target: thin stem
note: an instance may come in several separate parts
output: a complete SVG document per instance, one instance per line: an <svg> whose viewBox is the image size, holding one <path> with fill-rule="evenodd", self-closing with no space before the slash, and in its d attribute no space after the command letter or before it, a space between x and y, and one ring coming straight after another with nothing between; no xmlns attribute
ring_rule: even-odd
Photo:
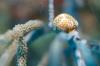
<svg viewBox="0 0 100 66"><path fill-rule="evenodd" d="M48 17L49 21L49 26L52 27L52 23L54 18L54 0L49 0L49 6L48 4L49 10L48 8L49 14L49 19Z"/></svg>
<svg viewBox="0 0 100 66"><path fill-rule="evenodd" d="M27 54L28 50L26 42L21 38L18 40L16 41L18 41L17 54L17 66L27 66Z"/></svg>

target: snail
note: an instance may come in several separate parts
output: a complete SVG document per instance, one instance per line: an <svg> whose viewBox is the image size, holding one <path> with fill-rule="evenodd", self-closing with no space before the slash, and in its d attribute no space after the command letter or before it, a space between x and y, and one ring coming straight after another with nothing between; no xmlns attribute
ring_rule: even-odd
<svg viewBox="0 0 100 66"><path fill-rule="evenodd" d="M53 21L53 26L54 26L58 29L63 30L63 31L68 33L72 31L77 29L78 25L78 21L75 19L73 19L75 18L70 15L65 13L61 13L63 14L59 14L58 17L57 15Z"/></svg>

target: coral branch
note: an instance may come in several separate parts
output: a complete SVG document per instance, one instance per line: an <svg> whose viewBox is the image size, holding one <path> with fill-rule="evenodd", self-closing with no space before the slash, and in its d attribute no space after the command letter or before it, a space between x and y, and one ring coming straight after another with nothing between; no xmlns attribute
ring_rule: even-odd
<svg viewBox="0 0 100 66"><path fill-rule="evenodd" d="M27 66L27 54L28 50L26 42L21 38L18 40L17 41L18 46L17 49L17 66Z"/></svg>
<svg viewBox="0 0 100 66"><path fill-rule="evenodd" d="M16 53L16 48L17 50L16 44L17 46L16 41L13 41L12 43L1 56L0 59L0 66L9 66L9 65L13 58Z"/></svg>
<svg viewBox="0 0 100 66"><path fill-rule="evenodd" d="M13 29L13 33L14 35L13 34L14 38L22 37L29 32L34 29L37 29L43 26L43 22L39 20L31 20L29 21L25 24L20 24L16 25Z"/></svg>
<svg viewBox="0 0 100 66"><path fill-rule="evenodd" d="M22 37L32 30L35 29L37 29L43 26L43 22L40 20L30 20L24 24L19 24L15 26L12 30L8 30L5 34L1 35L0 34L0 39L3 40L7 39L7 40L11 41L19 37Z"/></svg>
<svg viewBox="0 0 100 66"><path fill-rule="evenodd" d="M26 42L23 40L23 37L29 32L35 29L37 29L43 26L44 25L42 21L40 20L29 20L28 22L24 24L20 24L16 25L13 29L6 32L5 34L1 35L0 36L0 44L3 43L1 44L6 44L7 42L7 45L11 43L12 41L16 41L16 45L18 45L17 50L17 65L20 66L26 66L27 64L26 60L27 58L27 48L28 50ZM1 59L4 58L5 54L8 54L12 52L12 50L10 48L9 50L5 52ZM10 49L11 51L11 52L9 51ZM3 64L2 66L4 66ZM8 59L8 56L7 57Z"/></svg>

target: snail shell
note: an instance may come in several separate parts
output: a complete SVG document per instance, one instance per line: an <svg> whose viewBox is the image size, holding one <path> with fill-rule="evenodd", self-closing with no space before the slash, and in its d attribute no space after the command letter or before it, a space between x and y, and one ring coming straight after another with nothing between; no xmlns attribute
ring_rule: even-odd
<svg viewBox="0 0 100 66"><path fill-rule="evenodd" d="M74 30L78 27L78 23L76 19L74 19L71 15L64 13L61 14L56 17L55 18L53 22L53 25L59 29L64 31L65 32L69 33L70 32Z"/></svg>

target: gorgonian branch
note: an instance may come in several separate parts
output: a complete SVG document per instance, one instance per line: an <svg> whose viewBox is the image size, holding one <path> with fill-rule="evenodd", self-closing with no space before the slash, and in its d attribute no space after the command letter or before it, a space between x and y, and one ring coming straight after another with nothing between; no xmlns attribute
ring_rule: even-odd
<svg viewBox="0 0 100 66"><path fill-rule="evenodd" d="M7 40L11 41L17 38L22 37L28 33L29 32L35 29L37 29L43 26L44 25L42 21L40 20L30 20L24 24L20 24L16 25L13 29L6 32L5 34L1 35L0 34L0 39L3 40L7 39Z"/></svg>

